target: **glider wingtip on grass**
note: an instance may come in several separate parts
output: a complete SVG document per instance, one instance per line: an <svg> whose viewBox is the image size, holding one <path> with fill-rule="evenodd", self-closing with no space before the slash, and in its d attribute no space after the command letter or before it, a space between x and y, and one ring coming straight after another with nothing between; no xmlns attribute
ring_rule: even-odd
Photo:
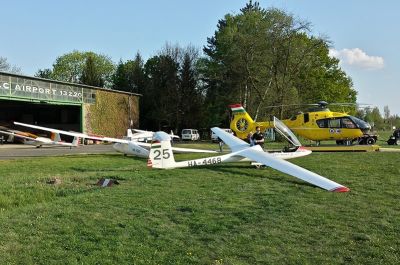
<svg viewBox="0 0 400 265"><path fill-rule="evenodd" d="M350 189L344 186L336 188L330 191L335 192L341 192L341 193L345 192L349 192L350 190Z"/></svg>

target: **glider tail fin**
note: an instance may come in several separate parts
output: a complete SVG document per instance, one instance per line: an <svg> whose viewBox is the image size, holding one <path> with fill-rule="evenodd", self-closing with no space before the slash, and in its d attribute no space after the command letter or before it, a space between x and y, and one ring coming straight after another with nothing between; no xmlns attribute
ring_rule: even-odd
<svg viewBox="0 0 400 265"><path fill-rule="evenodd" d="M133 136L132 130L129 128L127 130L127 135L128 139L132 138Z"/></svg>
<svg viewBox="0 0 400 265"><path fill-rule="evenodd" d="M80 138L75 136L73 139L72 144L72 146L77 147L79 144Z"/></svg>
<svg viewBox="0 0 400 265"><path fill-rule="evenodd" d="M169 135L171 138L173 142L175 138L177 140L181 139L180 138L179 136L174 134L173 130L171 130Z"/></svg>
<svg viewBox="0 0 400 265"><path fill-rule="evenodd" d="M153 142L151 145L150 153L147 166L151 168L170 168L174 167L175 161L172 150L171 145L170 138L169 140L165 140L157 141Z"/></svg>

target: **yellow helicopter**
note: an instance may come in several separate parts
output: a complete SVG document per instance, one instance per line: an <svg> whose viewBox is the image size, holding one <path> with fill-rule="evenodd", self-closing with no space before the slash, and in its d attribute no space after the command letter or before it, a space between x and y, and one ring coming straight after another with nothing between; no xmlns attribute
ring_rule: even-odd
<svg viewBox="0 0 400 265"><path fill-rule="evenodd" d="M320 144L320 141L335 140L338 145L350 145L356 142L360 144L374 144L377 140L377 136L368 134L371 127L367 122L353 116L348 115L347 113L335 112L330 111L327 107L328 103L324 101L321 101L316 104L309 104L316 107L305 113L300 113L289 119L282 120L283 123L299 136L316 142L316 146ZM238 138L245 139L259 126L262 131L273 127L271 122L267 121L259 122L255 122L240 104L230 105L233 117L229 126Z"/></svg>

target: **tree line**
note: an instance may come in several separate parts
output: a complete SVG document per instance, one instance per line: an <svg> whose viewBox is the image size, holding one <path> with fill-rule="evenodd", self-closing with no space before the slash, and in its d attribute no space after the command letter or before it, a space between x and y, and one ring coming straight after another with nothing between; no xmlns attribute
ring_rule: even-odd
<svg viewBox="0 0 400 265"><path fill-rule="evenodd" d="M16 66L11 65L7 60L7 58L3 57L0 56L0 71L3 72L9 72L17 74L21 74L22 73L20 68Z"/></svg>
<svg viewBox="0 0 400 265"><path fill-rule="evenodd" d="M46 78L126 91L141 94L140 105L140 127L151 130L165 130L174 129L177 133L183 128L209 128L213 126L227 127L229 123L229 112L228 105L232 103L241 103L256 120L268 119L271 114L284 119L294 112L294 104L313 103L322 100L329 102L356 102L357 93L353 88L352 80L339 66L339 60L329 56L330 41L326 37L313 36L310 23L298 19L293 15L276 8L261 8L258 2L249 1L237 14L227 14L219 20L214 35L208 38L202 54L199 49L192 46L183 47L167 44L155 55L144 61L139 52L130 60L113 63L109 56L88 52L75 51L58 57L51 68L38 70L36 76ZM267 109L271 105L280 105L275 109ZM349 110L355 112L355 108Z"/></svg>
<svg viewBox="0 0 400 265"><path fill-rule="evenodd" d="M395 114L391 114L388 106L384 106L384 112L383 117L378 108L379 107L369 107L358 109L356 113L356 116L370 123L372 127L376 130L392 130L394 126L396 128L400 128L400 116Z"/></svg>

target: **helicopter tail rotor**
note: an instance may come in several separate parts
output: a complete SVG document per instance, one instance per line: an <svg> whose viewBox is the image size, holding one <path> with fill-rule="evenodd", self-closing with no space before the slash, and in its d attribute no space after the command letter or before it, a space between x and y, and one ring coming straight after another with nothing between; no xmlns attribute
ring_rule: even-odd
<svg viewBox="0 0 400 265"><path fill-rule="evenodd" d="M231 110L233 115L233 117L230 124L231 131L232 130L238 138L243 139L247 139L250 134L255 131L256 126L260 126L262 131L263 131L267 128L271 127L270 122L255 122L247 112L241 104L233 104L228 106Z"/></svg>

